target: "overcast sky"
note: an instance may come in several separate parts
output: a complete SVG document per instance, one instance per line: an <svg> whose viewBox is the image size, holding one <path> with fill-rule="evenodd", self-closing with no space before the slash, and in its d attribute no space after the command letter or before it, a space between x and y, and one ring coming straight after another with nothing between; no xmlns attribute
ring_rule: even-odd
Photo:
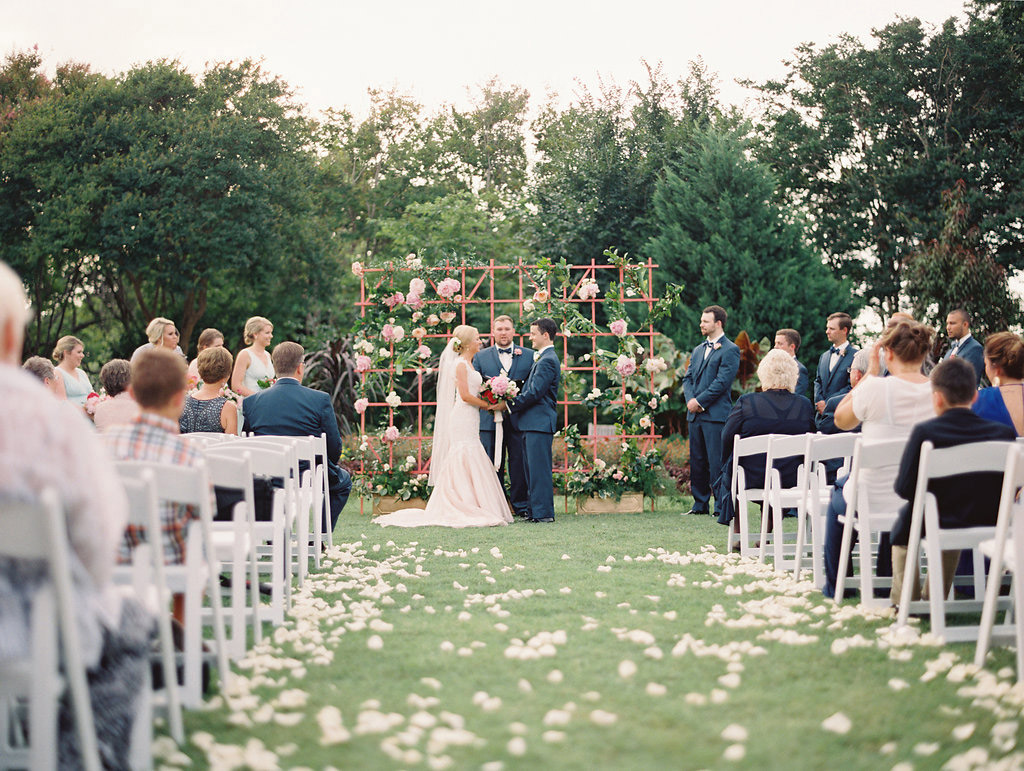
<svg viewBox="0 0 1024 771"><path fill-rule="evenodd" d="M767 79L785 71L780 63L802 42L828 43L844 32L866 39L872 28L882 27L901 14L935 24L962 12L963 0L736 0L724 3L684 0L609 2L605 0L518 0L499 4L482 0L362 0L245 0L0 0L0 53L38 45L48 70L67 59L84 62L109 75L154 58L178 59L193 72L201 72L207 62L260 58L268 71L285 79L312 110L346 107L363 116L368 106L367 88L395 86L432 108L445 103L465 104L467 88L497 75L505 83L526 86L536 107L550 90L569 99L578 79L594 88L602 77L622 85L645 78L641 60L662 64L665 75L674 80L686 74L687 62L701 55L709 69L720 76L723 101L740 104L748 95L733 82L736 78Z"/></svg>

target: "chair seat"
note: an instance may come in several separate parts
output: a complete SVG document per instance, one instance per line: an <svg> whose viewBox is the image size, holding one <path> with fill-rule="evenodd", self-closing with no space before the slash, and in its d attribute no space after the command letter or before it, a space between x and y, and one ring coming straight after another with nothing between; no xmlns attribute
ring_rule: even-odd
<svg viewBox="0 0 1024 771"><path fill-rule="evenodd" d="M1002 560L1005 569L1015 573L1017 572L1012 541L1007 540L1004 544ZM995 539L987 539L979 544L978 548L984 555L990 559L995 555Z"/></svg>

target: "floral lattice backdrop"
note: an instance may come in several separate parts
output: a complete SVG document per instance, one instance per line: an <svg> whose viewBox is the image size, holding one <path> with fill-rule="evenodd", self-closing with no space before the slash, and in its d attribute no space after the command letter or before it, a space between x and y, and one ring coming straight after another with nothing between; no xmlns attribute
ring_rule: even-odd
<svg viewBox="0 0 1024 771"><path fill-rule="evenodd" d="M579 265L546 262L510 265L450 260L440 265L425 265L416 255L375 265L355 263L352 270L361 279L360 316L354 335L355 366L360 378L355 408L360 417L360 473L356 479L364 494L425 498L438 358L453 327L471 323L487 338L494 318L502 314L513 318L520 346L533 320L546 315L559 323L560 334L554 343L562 361L563 377L558 409L562 429L553 471L564 476L568 494L618 495L627 490L654 494L660 465L654 416L668 403L666 361L657 352L658 336L654 324L671 309L679 288L672 287L661 300L652 295L655 264L633 262L609 250L604 262Z"/></svg>

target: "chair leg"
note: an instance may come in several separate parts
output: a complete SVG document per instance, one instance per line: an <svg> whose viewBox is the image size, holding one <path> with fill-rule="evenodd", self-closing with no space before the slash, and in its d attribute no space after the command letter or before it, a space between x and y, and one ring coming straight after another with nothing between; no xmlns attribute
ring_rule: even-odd
<svg viewBox="0 0 1024 771"><path fill-rule="evenodd" d="M852 514L847 514L845 519L838 566L837 570L834 601L841 604L845 591L845 583L847 570L850 558L853 528Z"/></svg>

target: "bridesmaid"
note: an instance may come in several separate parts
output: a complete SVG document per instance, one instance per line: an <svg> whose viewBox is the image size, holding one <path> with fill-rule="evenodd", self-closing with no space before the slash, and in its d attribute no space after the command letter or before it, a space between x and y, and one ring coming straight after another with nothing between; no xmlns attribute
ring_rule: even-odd
<svg viewBox="0 0 1024 771"><path fill-rule="evenodd" d="M249 396L262 390L259 381L269 382L274 379L275 373L270 354L267 350L273 336L273 325L267 318L256 316L247 320L244 329L244 342L248 347L238 353L231 379L231 390L243 397Z"/></svg>
<svg viewBox="0 0 1024 771"><path fill-rule="evenodd" d="M184 357L183 353L179 345L180 335L173 321L163 317L158 317L150 321L146 328L146 334L149 341L138 347L133 353L130 360L134 361L142 351L160 347L166 348Z"/></svg>
<svg viewBox="0 0 1024 771"><path fill-rule="evenodd" d="M990 335L986 340L984 348L985 373L993 386L981 390L973 407L974 412L984 418L1013 427L1019 436L1024 432L1024 343L1018 335L1010 332L1001 332Z"/></svg>
<svg viewBox="0 0 1024 771"><path fill-rule="evenodd" d="M87 375L80 367L85 355L83 342L76 337L68 335L59 339L52 353L52 358L57 365L56 370L63 379L67 400L76 406L84 408L88 395L94 391Z"/></svg>
<svg viewBox="0 0 1024 771"><path fill-rule="evenodd" d="M198 366L198 354L207 349L213 347L223 347L225 342L224 335L218 330L214 328L207 328L199 335L197 343L197 358L192 360L188 368L188 377L190 385L199 381Z"/></svg>

